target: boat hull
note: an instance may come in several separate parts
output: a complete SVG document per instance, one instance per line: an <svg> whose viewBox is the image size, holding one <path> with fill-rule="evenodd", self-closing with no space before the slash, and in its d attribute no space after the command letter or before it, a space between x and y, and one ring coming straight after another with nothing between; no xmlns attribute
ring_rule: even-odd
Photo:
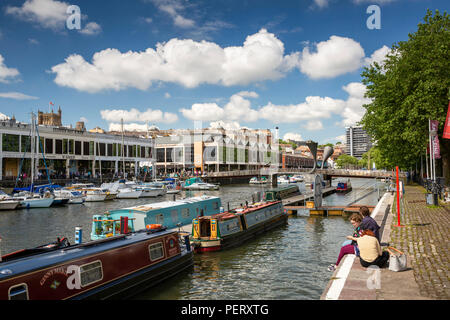
<svg viewBox="0 0 450 320"><path fill-rule="evenodd" d="M100 202L105 201L105 200L107 196L106 194L86 194L86 202Z"/></svg>
<svg viewBox="0 0 450 320"><path fill-rule="evenodd" d="M20 208L48 208L53 204L54 200L53 198L44 198L42 199L26 199L21 201L20 204Z"/></svg>
<svg viewBox="0 0 450 320"><path fill-rule="evenodd" d="M248 229L242 231L238 233L227 236L219 240L204 240L200 242L194 242L194 249L196 253L201 253L219 251L224 250L241 245L243 243L251 239L267 232L273 229L281 226L287 223L288 216L284 214L271 220L252 227Z"/></svg>
<svg viewBox="0 0 450 320"><path fill-rule="evenodd" d="M4 201L0 201L0 210L14 210L18 207L20 203L19 201L10 200L6 200Z"/></svg>
<svg viewBox="0 0 450 320"><path fill-rule="evenodd" d="M117 194L117 198L120 199L137 199L141 197L142 191L134 191L130 192L120 192Z"/></svg>
<svg viewBox="0 0 450 320"><path fill-rule="evenodd" d="M0 264L0 270L12 270L11 273L0 274L0 300L7 300L10 296L12 288L19 286L26 286L26 298L30 300L62 300L69 299L78 300L93 299L98 300L109 299L128 298L143 290L147 289L193 266L193 252L180 245L178 232L163 231L143 232L119 236L97 241L88 242L77 245L60 248L48 249L46 245L40 247L43 252L32 255L24 255L22 251L16 252L20 256L3 255L3 260Z"/></svg>
<svg viewBox="0 0 450 320"><path fill-rule="evenodd" d="M343 194L345 194L351 191L352 191L352 187L348 188L342 189L336 189L336 193Z"/></svg>

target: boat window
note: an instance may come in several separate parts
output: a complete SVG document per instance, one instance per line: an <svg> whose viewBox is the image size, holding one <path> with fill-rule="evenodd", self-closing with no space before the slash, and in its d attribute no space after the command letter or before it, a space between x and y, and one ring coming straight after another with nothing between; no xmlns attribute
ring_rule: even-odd
<svg viewBox="0 0 450 320"><path fill-rule="evenodd" d="M84 287L96 282L101 281L103 278L102 266L101 261L96 261L91 263L80 266L80 270L81 286Z"/></svg>
<svg viewBox="0 0 450 320"><path fill-rule="evenodd" d="M189 208L182 208L181 210L182 218L189 218L190 215Z"/></svg>
<svg viewBox="0 0 450 320"><path fill-rule="evenodd" d="M219 209L219 205L218 202L213 202L213 209Z"/></svg>
<svg viewBox="0 0 450 320"><path fill-rule="evenodd" d="M163 246L162 242L158 242L160 243L156 243L149 246L150 260L153 261L160 259L165 256L164 255Z"/></svg>
<svg viewBox="0 0 450 320"><path fill-rule="evenodd" d="M25 284L22 284L11 287L9 290L9 295L8 293L9 299L10 300L29 300L28 293L27 285Z"/></svg>
<svg viewBox="0 0 450 320"><path fill-rule="evenodd" d="M156 215L155 220L156 218L156 224L164 224L164 218L163 214L160 214Z"/></svg>
<svg viewBox="0 0 450 320"><path fill-rule="evenodd" d="M178 221L178 210L174 209L176 210L172 210L171 213L172 222L175 223Z"/></svg>

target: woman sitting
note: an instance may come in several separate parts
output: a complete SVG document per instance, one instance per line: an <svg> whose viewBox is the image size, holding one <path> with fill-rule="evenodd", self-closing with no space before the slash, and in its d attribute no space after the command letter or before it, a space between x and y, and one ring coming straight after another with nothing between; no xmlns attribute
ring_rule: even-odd
<svg viewBox="0 0 450 320"><path fill-rule="evenodd" d="M381 247L379 242L375 235L371 230L366 229L362 231L362 236L357 238L353 237L348 237L357 242L360 253L360 262L362 266L367 268L371 265L375 265L381 268L386 264L389 258L389 253L381 250Z"/></svg>
<svg viewBox="0 0 450 320"><path fill-rule="evenodd" d="M347 240L342 246L340 250L336 264L332 264L328 267L328 271L334 271L339 264L342 258L347 254L359 254L359 252L356 241L352 240L361 236L362 231L360 227L362 221L362 217L359 213L355 213L350 217L350 221L354 228L355 228L354 232L352 236L347 236Z"/></svg>

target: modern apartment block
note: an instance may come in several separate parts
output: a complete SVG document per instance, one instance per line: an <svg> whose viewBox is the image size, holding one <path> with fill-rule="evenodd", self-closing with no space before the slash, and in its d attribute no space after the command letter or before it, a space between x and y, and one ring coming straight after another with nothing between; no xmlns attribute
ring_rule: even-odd
<svg viewBox="0 0 450 320"><path fill-rule="evenodd" d="M366 132L361 126L346 127L346 153L361 160L362 155L370 150L372 146L372 142L370 136Z"/></svg>

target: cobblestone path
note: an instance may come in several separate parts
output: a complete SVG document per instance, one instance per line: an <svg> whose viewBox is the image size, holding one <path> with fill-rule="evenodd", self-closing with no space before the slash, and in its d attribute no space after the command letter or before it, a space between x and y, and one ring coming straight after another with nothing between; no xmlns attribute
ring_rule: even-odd
<svg viewBox="0 0 450 320"><path fill-rule="evenodd" d="M403 201L405 210L401 213L401 224L405 227L397 227L397 217L394 218L391 230L391 238L390 245L406 253L408 257L408 265L413 269L415 279L419 287L421 295L435 299L449 299L450 295L450 274L449 270L450 256L449 246L450 218L450 204L438 207L431 207L426 204L425 195L425 189L419 186L406 186L405 191L405 197Z"/></svg>

